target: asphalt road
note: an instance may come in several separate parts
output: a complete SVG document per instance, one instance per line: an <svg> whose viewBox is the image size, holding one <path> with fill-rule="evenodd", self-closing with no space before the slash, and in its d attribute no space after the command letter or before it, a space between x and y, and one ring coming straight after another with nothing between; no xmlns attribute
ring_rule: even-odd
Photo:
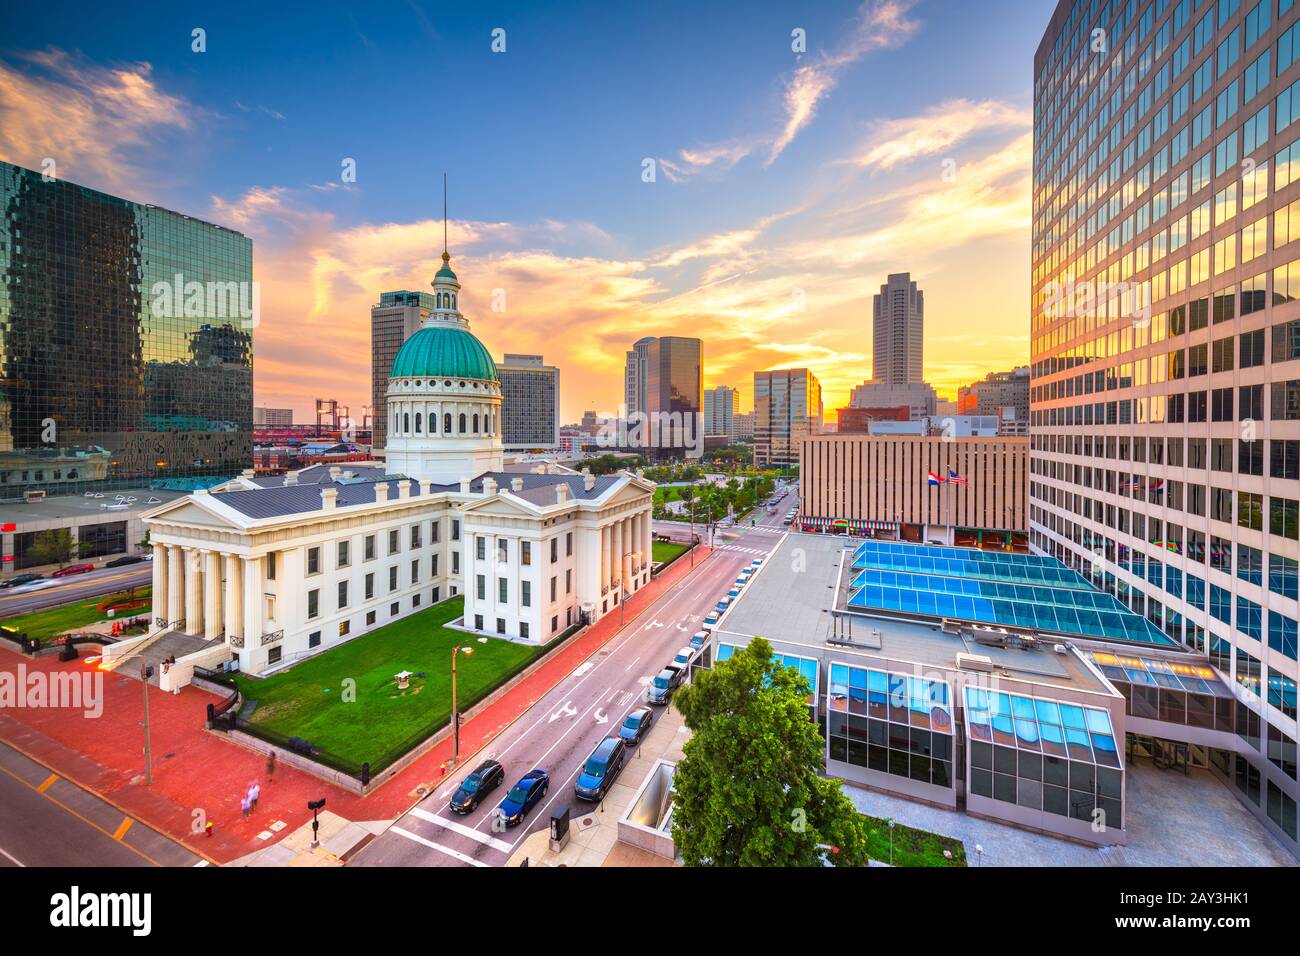
<svg viewBox="0 0 1300 956"><path fill-rule="evenodd" d="M0 867L115 867L192 866L201 862L199 857L170 839L118 811L106 802L60 777L5 744L0 744L0 827Z"/></svg>
<svg viewBox="0 0 1300 956"><path fill-rule="evenodd" d="M616 732L626 714L643 704L644 686L687 641L742 569L756 557L770 553L781 538L783 511L774 516L763 515L758 525L719 532L716 549L695 571L661 598L562 681L480 753L467 760L442 785L357 854L349 866L502 866L527 834L548 827L551 810L569 803L579 815L590 805L576 799L572 790L579 768L602 738ZM518 827L502 832L495 828L495 807L517 779L536 766L551 772L549 792ZM490 757L504 764L506 780L474 813L460 817L446 808L450 795L479 761Z"/></svg>
<svg viewBox="0 0 1300 956"><path fill-rule="evenodd" d="M59 579L60 583L54 587L31 592L14 594L7 590L0 591L0 620L17 615L108 594L134 586L148 586L152 579L152 562L142 562L138 564L115 568L103 568Z"/></svg>

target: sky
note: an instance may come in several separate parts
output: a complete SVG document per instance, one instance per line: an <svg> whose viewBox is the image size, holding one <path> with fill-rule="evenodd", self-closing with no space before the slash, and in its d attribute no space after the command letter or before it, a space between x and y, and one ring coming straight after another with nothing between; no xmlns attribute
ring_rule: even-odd
<svg viewBox="0 0 1300 956"><path fill-rule="evenodd" d="M574 422L585 409L617 413L626 351L642 335L692 335L704 339L705 386L733 385L750 408L753 370L809 366L822 382L828 417L871 372L871 298L890 272L910 272L925 294L925 377L945 396L988 373L1028 363L1032 59L1054 0L857 0L853 2L462 3L379 0L363 5L323 2L300 5L177 3L7 5L0 34L0 158L34 169L54 157L60 178L219 223L251 237L262 312L254 336L255 403L295 409L298 421L311 421L315 398L337 398L358 419L370 399L370 308L384 290L427 290L442 251L442 175L449 177L449 246L471 328L493 354L535 352L561 368L562 418Z"/></svg>

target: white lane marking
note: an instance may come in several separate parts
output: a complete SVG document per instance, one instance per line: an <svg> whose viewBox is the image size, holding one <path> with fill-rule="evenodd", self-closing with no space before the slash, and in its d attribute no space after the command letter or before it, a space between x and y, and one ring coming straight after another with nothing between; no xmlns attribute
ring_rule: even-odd
<svg viewBox="0 0 1300 956"><path fill-rule="evenodd" d="M603 709L598 708L595 713L594 716L596 723L600 724L604 724L608 722L608 716L605 714Z"/></svg>
<svg viewBox="0 0 1300 956"><path fill-rule="evenodd" d="M461 862L478 867L487 867L488 864L430 840L396 825L389 827L389 832L396 833L412 841L449 856Z"/></svg>
<svg viewBox="0 0 1300 956"><path fill-rule="evenodd" d="M503 852L509 852L512 848L511 844L499 839L485 835L470 827L419 807L411 809L411 814L419 818Z"/></svg>
<svg viewBox="0 0 1300 956"><path fill-rule="evenodd" d="M195 867L205 867L209 865L209 862L206 860L201 860L192 865Z"/></svg>
<svg viewBox="0 0 1300 956"><path fill-rule="evenodd" d="M19 860L7 851L0 847L0 854L2 854L20 868L26 868L26 865Z"/></svg>
<svg viewBox="0 0 1300 956"><path fill-rule="evenodd" d="M565 716L575 716L578 710L573 705L571 700L565 702L556 712L552 713L548 719L548 724Z"/></svg>
<svg viewBox="0 0 1300 956"><path fill-rule="evenodd" d="M640 659L642 655L639 655L631 661L624 669L626 671L631 669Z"/></svg>
<svg viewBox="0 0 1300 956"><path fill-rule="evenodd" d="M584 674L594 666L594 661L588 659L573 670L570 676L580 676Z"/></svg>

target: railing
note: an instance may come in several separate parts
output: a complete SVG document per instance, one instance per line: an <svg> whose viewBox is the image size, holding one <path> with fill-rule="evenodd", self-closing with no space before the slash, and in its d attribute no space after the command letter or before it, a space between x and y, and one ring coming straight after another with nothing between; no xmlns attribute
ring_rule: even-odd
<svg viewBox="0 0 1300 956"><path fill-rule="evenodd" d="M230 635L229 642L232 647L241 648L245 646L243 636Z"/></svg>
<svg viewBox="0 0 1300 956"><path fill-rule="evenodd" d="M284 634L283 629L272 632L263 634L261 638L261 646L267 646L283 639Z"/></svg>

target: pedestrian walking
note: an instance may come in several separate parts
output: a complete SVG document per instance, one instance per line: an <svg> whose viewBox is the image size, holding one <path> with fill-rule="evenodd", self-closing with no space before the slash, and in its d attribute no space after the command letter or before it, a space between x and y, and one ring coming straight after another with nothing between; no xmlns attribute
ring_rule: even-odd
<svg viewBox="0 0 1300 956"><path fill-rule="evenodd" d="M250 815L251 809L251 802L249 796L247 794L241 801L241 806L242 816L246 818Z"/></svg>
<svg viewBox="0 0 1300 956"><path fill-rule="evenodd" d="M276 766L276 753L273 751L268 754L266 769L266 773L268 777L268 782L272 782L273 776Z"/></svg>
<svg viewBox="0 0 1300 956"><path fill-rule="evenodd" d="M253 782L250 786L249 793L248 795L250 800L252 810L255 811L257 807L258 800L260 795L260 789L257 783Z"/></svg>

